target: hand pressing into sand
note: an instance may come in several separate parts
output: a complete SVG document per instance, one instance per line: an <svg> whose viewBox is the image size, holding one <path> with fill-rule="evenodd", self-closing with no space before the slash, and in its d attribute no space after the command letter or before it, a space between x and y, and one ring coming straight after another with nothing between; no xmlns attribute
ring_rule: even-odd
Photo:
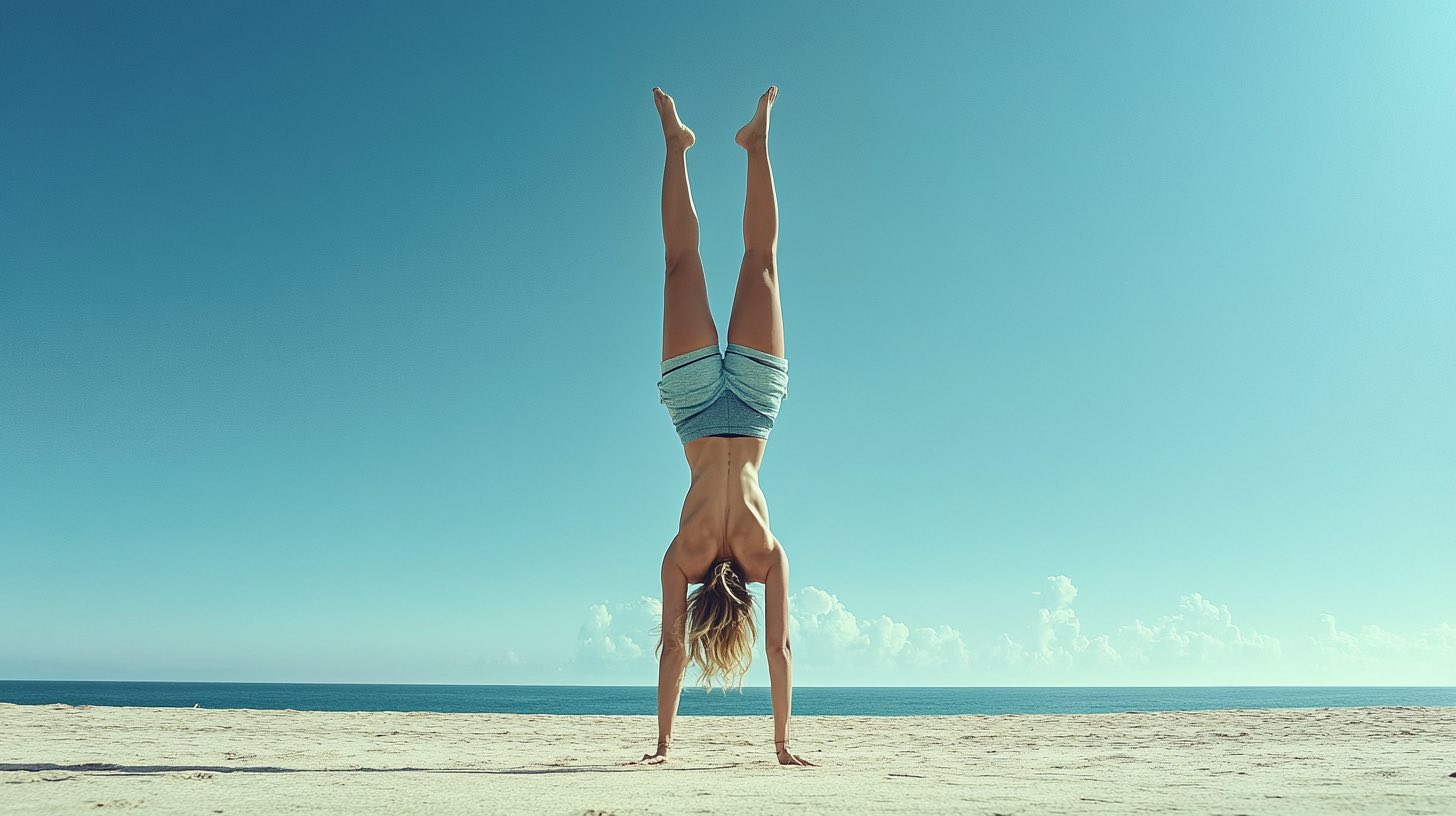
<svg viewBox="0 0 1456 816"><path fill-rule="evenodd" d="M778 748L777 755L778 760L781 765L796 765L814 767L818 767L817 764L797 756L788 751L787 746Z"/></svg>
<svg viewBox="0 0 1456 816"><path fill-rule="evenodd" d="M654 754L646 754L635 764L663 764L667 761L669 745L668 740L661 740L657 743Z"/></svg>

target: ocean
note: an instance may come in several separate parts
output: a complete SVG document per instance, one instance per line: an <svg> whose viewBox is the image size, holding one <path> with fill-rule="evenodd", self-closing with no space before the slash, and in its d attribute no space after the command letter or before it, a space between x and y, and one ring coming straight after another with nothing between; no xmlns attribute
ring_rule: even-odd
<svg viewBox="0 0 1456 816"><path fill-rule="evenodd" d="M0 703L113 706L231 708L324 711L407 711L587 715L650 715L656 712L655 686L555 686L78 681L0 681ZM799 715L898 716L977 714L1143 712L1178 710L1378 706L1456 706L1456 687L1312 686L1123 687L794 687L793 712ZM725 693L684 684L679 714L762 716L772 714L768 687L750 687Z"/></svg>

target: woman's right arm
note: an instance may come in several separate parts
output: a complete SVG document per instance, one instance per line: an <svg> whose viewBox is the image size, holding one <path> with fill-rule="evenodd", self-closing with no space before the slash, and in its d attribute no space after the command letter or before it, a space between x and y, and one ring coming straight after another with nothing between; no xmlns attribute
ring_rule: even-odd
<svg viewBox="0 0 1456 816"><path fill-rule="evenodd" d="M794 755L788 747L788 728L791 712L792 690L792 658L787 628L788 615L788 559L781 547L778 551L778 560L770 569L765 580L765 646L770 679L774 729L775 749L780 765L815 765L813 763Z"/></svg>

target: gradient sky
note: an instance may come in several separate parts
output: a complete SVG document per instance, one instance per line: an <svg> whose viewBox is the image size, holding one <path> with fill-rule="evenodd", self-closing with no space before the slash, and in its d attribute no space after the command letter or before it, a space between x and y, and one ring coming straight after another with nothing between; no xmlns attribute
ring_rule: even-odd
<svg viewBox="0 0 1456 816"><path fill-rule="evenodd" d="M699 139L689 158L713 310L725 330L741 247L745 159L731 139L769 83L781 86L770 139L780 206L779 262L791 383L761 474L776 532L791 556L797 683L809 685L1456 683L1456 101L1456 7L1445 3L1051 3L535 4L8 2L0 7L0 637L0 678L651 684L658 559L674 533L689 473L656 387L661 334L660 129L649 89L667 89Z"/></svg>

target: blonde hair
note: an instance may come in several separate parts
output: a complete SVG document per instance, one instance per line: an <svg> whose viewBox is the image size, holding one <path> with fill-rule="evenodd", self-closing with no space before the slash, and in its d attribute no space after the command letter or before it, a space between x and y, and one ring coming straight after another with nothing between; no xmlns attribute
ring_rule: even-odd
<svg viewBox="0 0 1456 816"><path fill-rule="evenodd" d="M712 566L702 584L688 595L686 605L687 628L686 643L689 662L697 666L701 675L700 682L708 692L712 691L716 679L725 693L731 684L741 690L743 680L751 664L753 647L757 632L753 597L736 564L730 560L721 560Z"/></svg>

